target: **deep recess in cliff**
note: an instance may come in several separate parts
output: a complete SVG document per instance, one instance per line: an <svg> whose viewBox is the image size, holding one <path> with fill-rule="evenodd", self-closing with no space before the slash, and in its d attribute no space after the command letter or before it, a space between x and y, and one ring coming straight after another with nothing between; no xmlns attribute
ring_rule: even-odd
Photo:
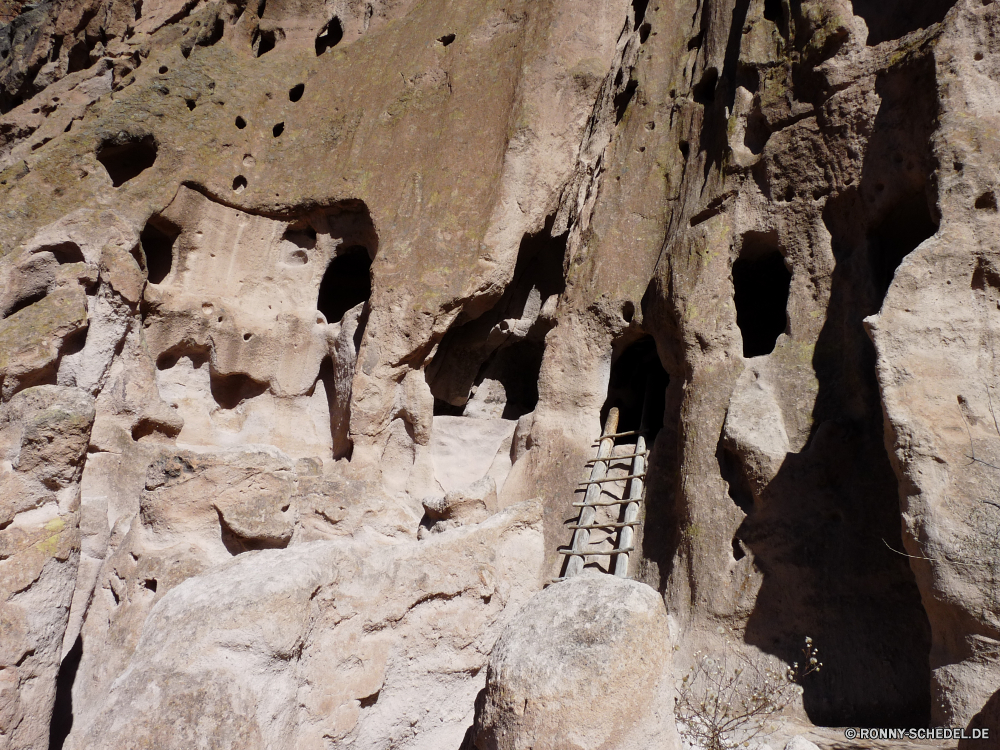
<svg viewBox="0 0 1000 750"><path fill-rule="evenodd" d="M0 0L0 748L545 748L680 747L671 691L700 652L736 651L779 670L798 658L806 635L820 647L825 668L805 678L776 735L836 747L838 726L995 726L1000 682L1000 391L995 339L1000 330L1000 2L990 0L457 0ZM628 583L602 573L558 582L598 437L613 408L626 459L642 434L649 452ZM586 674L588 648L620 670ZM611 569L597 554L583 557L585 573Z"/></svg>

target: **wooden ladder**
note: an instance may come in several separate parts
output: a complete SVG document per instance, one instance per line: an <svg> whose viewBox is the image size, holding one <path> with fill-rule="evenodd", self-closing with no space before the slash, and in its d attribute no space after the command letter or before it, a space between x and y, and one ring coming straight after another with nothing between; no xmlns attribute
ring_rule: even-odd
<svg viewBox="0 0 1000 750"><path fill-rule="evenodd" d="M628 577L629 554L634 551L635 527L639 525L639 505L643 499L647 452L644 438L640 431L617 432L620 411L613 407L609 412L601 437L597 442L597 456L586 464L592 464L590 478L579 486L587 490L583 501L572 504L580 509L577 522L569 527L574 531L570 548L559 548L559 553L568 557L564 575L551 582L558 582L577 575L584 569L585 559L591 556L611 556L613 564L608 570L618 577ZM591 530L618 530L613 550L589 550ZM616 439L637 435L635 448L630 454L613 456ZM623 506L624 510L619 513L619 521L596 522L597 508ZM623 481L629 483L621 498L603 499L605 484ZM610 465L631 458L631 468L626 476L608 476Z"/></svg>

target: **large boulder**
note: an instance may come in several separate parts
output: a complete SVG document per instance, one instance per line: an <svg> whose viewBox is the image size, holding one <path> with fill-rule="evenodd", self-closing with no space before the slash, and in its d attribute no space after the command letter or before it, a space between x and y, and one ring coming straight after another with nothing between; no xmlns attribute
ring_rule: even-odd
<svg viewBox="0 0 1000 750"><path fill-rule="evenodd" d="M540 505L530 502L513 506L480 524L449 530L423 542L395 542L370 531L353 539L312 541L282 550L251 551L173 588L152 607L132 657L94 716L75 721L66 748L279 748L301 750L341 748L458 748L472 721L474 698L484 683L486 659L509 611L515 611L537 587L542 548Z"/></svg>
<svg viewBox="0 0 1000 750"><path fill-rule="evenodd" d="M504 630L490 658L486 689L477 711L475 747L481 750L636 750L656 747L665 750L680 747L673 719L673 689L671 677L671 640L666 611L659 594L644 584L608 575L586 574L555 584L532 598Z"/></svg>

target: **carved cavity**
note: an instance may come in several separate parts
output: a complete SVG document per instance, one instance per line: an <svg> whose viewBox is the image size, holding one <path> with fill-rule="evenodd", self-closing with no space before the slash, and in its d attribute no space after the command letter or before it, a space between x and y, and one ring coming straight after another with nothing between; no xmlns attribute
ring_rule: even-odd
<svg viewBox="0 0 1000 750"><path fill-rule="evenodd" d="M156 160L158 147L153 135L137 136L126 135L122 138L110 139L104 142L97 151L96 156L111 178L114 187L118 187L134 178L152 166Z"/></svg>
<svg viewBox="0 0 1000 750"><path fill-rule="evenodd" d="M553 324L551 314L558 296L565 288L563 269L567 235L551 237L552 218L539 234L525 236L522 240L512 281L495 305L474 320L462 320L445 334L425 375L435 399L434 414L439 415L462 416L501 416L506 419L515 419L534 410L538 399L537 382L545 346L544 339Z"/></svg>
<svg viewBox="0 0 1000 750"><path fill-rule="evenodd" d="M140 235L140 241L149 283L154 284L161 284L170 272L173 264L174 245L181 229L162 217L153 216L147 222Z"/></svg>
<svg viewBox="0 0 1000 750"><path fill-rule="evenodd" d="M340 251L327 268L320 285L317 303L317 309L331 322L340 320L348 310L363 302L367 301L371 293L371 268L372 260L365 246L355 245Z"/></svg>
<svg viewBox="0 0 1000 750"><path fill-rule="evenodd" d="M334 17L325 25L315 40L315 52L317 56L323 54L326 50L336 46L343 39L343 30L340 22L338 18Z"/></svg>
<svg viewBox="0 0 1000 750"><path fill-rule="evenodd" d="M787 327L787 305L790 287L791 275L780 252L771 236L749 233L744 239L740 256L733 265L732 273L737 320L743 340L743 356L748 358L769 354L773 351L778 337Z"/></svg>

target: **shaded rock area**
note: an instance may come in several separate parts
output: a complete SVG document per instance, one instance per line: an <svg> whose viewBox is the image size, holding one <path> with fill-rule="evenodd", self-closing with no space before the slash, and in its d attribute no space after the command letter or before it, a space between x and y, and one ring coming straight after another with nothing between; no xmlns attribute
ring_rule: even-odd
<svg viewBox="0 0 1000 750"><path fill-rule="evenodd" d="M809 636L824 660L780 718L778 736L834 747L837 726L995 726L1000 667L1000 419L995 337L1000 334L1000 40L1000 3L989 0L329 0L43 0L0 0L0 749L118 747L501 748L679 747L671 711L675 681L697 656L735 638L741 657L792 664ZM623 459L644 433L645 494L625 581L584 557L584 574L542 590L560 572L602 426L617 408Z"/></svg>

